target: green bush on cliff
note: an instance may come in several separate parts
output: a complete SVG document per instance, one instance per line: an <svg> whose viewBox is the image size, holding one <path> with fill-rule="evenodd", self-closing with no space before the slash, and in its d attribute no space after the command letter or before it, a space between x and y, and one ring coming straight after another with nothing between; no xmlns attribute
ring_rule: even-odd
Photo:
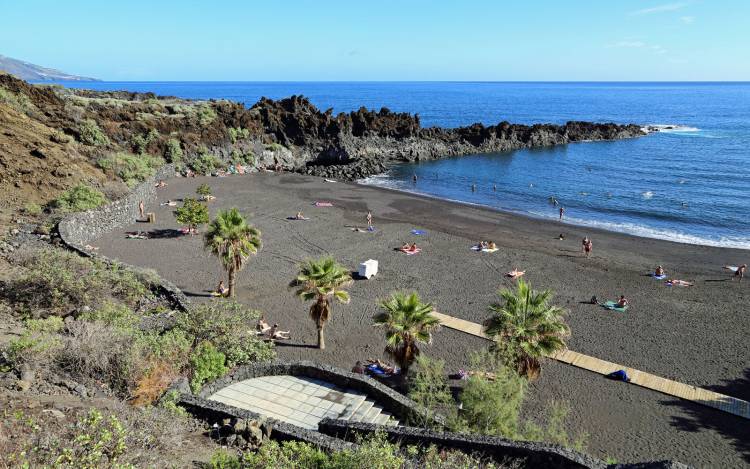
<svg viewBox="0 0 750 469"><path fill-rule="evenodd" d="M240 127L234 128L236 127L230 127L228 130L231 142L235 143L239 140L245 139L249 138L250 134L249 129Z"/></svg>
<svg viewBox="0 0 750 469"><path fill-rule="evenodd" d="M206 152L200 154L189 163L189 167L194 171L199 174L208 175L215 171L221 167L221 160L215 156L211 155Z"/></svg>
<svg viewBox="0 0 750 469"><path fill-rule="evenodd" d="M128 153L119 152L111 155L98 161L98 165L103 169L107 171L111 171L131 188L154 174L157 169L165 163L161 158L145 154L136 155Z"/></svg>
<svg viewBox="0 0 750 469"><path fill-rule="evenodd" d="M232 163L236 165L239 164L253 165L255 161L255 155L249 151L244 153L237 150L232 150L230 157Z"/></svg>
<svg viewBox="0 0 750 469"><path fill-rule="evenodd" d="M76 212L88 210L96 208L106 203L107 201L104 195L100 191L81 183L63 193L54 201L53 205L62 212Z"/></svg>
<svg viewBox="0 0 750 469"><path fill-rule="evenodd" d="M103 146L108 144L109 140L108 138L93 119L86 119L79 125L79 137L81 142L87 145L94 146Z"/></svg>
<svg viewBox="0 0 750 469"><path fill-rule="evenodd" d="M172 163L177 163L181 162L183 156L183 152L179 140L172 138L170 138L166 143L165 151L164 156L167 162Z"/></svg>
<svg viewBox="0 0 750 469"><path fill-rule="evenodd" d="M25 94L21 93L17 94L3 88L0 88L0 102L7 105L18 112L27 113L34 110L35 106Z"/></svg>
<svg viewBox="0 0 750 469"><path fill-rule="evenodd" d="M192 353L190 359L190 363L192 367L192 376L190 383L193 392L198 392L204 383L211 380L216 379L224 375L229 370L225 365L225 355L216 349L214 345L209 342L202 342Z"/></svg>
<svg viewBox="0 0 750 469"><path fill-rule="evenodd" d="M196 113L198 120L199 124L204 127L209 125L215 120L217 116L216 112L210 104L205 103L198 106Z"/></svg>

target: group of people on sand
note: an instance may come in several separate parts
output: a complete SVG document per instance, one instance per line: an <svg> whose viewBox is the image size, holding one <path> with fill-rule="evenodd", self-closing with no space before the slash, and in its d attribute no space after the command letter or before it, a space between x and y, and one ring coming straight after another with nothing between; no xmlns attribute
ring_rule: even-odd
<svg viewBox="0 0 750 469"><path fill-rule="evenodd" d="M265 335L268 339L273 340L287 340L291 339L290 332L292 331L284 331L280 330L279 325L275 324L272 326L266 321L264 316L261 316L258 320L256 327L256 335Z"/></svg>
<svg viewBox="0 0 750 469"><path fill-rule="evenodd" d="M418 252L421 248L418 247L416 243L406 243L401 246L400 250L407 253L412 252Z"/></svg>
<svg viewBox="0 0 750 469"><path fill-rule="evenodd" d="M493 250L497 249L497 245L494 241L488 240L490 241L480 241L477 246L480 250Z"/></svg>

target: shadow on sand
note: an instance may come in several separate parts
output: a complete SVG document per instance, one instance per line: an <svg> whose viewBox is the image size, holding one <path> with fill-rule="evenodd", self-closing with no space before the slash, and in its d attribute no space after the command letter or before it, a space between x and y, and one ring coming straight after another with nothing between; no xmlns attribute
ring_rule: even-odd
<svg viewBox="0 0 750 469"><path fill-rule="evenodd" d="M661 402L668 406L681 407L687 416L676 416L672 418L671 425L683 431L689 432L712 431L717 433L733 443L732 444L746 462L750 464L750 452L749 423L747 419L684 400L678 399ZM721 385L703 386L707 389L744 400L750 400L750 367L744 371L744 376L738 379L726 381Z"/></svg>
<svg viewBox="0 0 750 469"><path fill-rule="evenodd" d="M317 349L317 346L309 344L305 344L286 342L281 340L277 340L274 344L278 347L300 348L313 349Z"/></svg>
<svg viewBox="0 0 750 469"><path fill-rule="evenodd" d="M184 236L188 236L179 230L173 229L155 229L148 232L148 237L151 239L177 238Z"/></svg>

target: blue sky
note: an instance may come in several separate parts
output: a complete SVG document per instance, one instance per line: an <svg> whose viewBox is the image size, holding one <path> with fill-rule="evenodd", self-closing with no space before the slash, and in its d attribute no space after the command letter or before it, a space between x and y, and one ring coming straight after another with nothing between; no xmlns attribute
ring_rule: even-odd
<svg viewBox="0 0 750 469"><path fill-rule="evenodd" d="M322 0L220 1L74 1L0 0L0 54L69 72L109 80L232 80L240 81L399 80L750 80L750 0L625 1L585 0L551 1L430 1L418 0L328 1Z"/></svg>

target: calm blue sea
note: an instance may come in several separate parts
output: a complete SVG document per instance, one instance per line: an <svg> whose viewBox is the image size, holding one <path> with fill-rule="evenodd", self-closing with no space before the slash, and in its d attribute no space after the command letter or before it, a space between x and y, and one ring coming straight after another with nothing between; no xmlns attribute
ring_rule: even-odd
<svg viewBox="0 0 750 469"><path fill-rule="evenodd" d="M750 248L750 83L480 83L460 82L292 83L100 82L65 85L106 90L123 89L192 98L226 98L252 105L262 96L280 98L295 94L303 94L323 110L348 111L363 107L418 113L424 126L434 125L451 127L480 122L491 125L503 120L519 123L561 122L576 120L680 126L675 130L626 141L573 144L569 146L486 155L474 155L397 167L388 174L370 178L362 182L472 203L544 218L557 218L557 209L548 202L552 195L566 208L566 222L688 243ZM420 177L416 186L410 182L414 173Z"/></svg>

